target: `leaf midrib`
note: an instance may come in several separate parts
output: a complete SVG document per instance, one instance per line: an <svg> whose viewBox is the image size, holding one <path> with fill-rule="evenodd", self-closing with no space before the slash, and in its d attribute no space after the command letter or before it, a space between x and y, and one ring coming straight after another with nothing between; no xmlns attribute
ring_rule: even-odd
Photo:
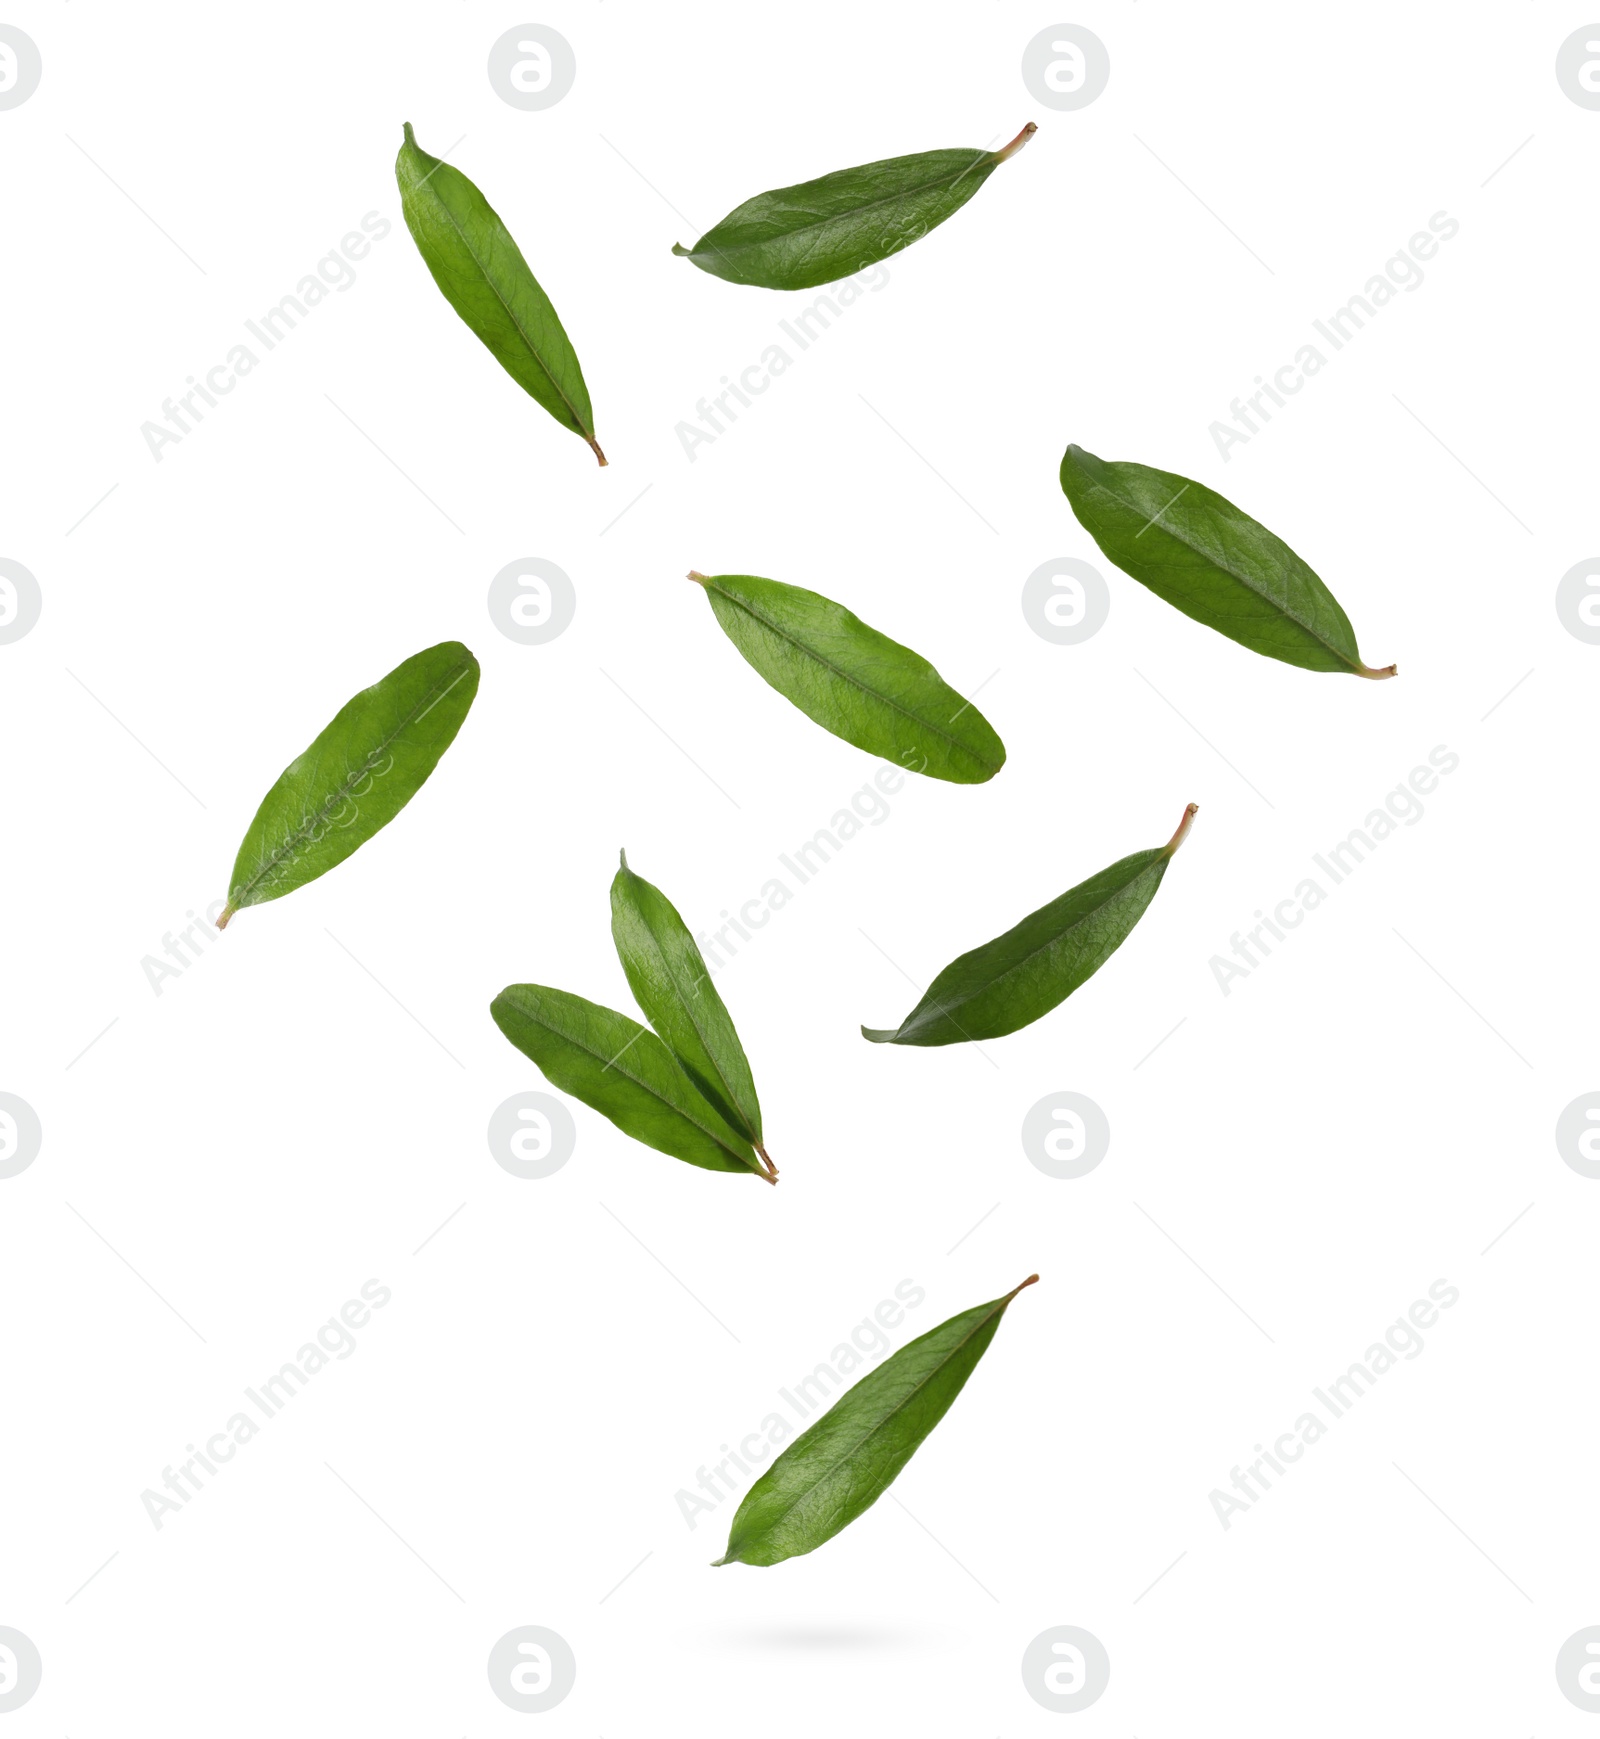
<svg viewBox="0 0 1600 1739"><path fill-rule="evenodd" d="M940 727L918 716L896 701L840 667L785 629L744 599L739 598L717 585L713 577L706 582L736 607L743 610L771 631L847 683L880 702L918 726L931 731L992 776L1003 762L992 765L961 740ZM964 703L963 711L970 707L978 718L984 716L959 694ZM943 678L933 671L934 676L942 683Z"/></svg>
<svg viewBox="0 0 1600 1739"><path fill-rule="evenodd" d="M330 816L336 802L341 804L348 799L357 783L368 774L366 770L348 774L309 822L302 825L279 850L263 862L241 891L247 895L282 863L307 843L310 833ZM453 680L442 686L442 677L394 729L362 758L365 763L382 753L458 684L472 666L464 661L454 667Z"/></svg>
<svg viewBox="0 0 1600 1739"><path fill-rule="evenodd" d="M995 1307L979 1321L945 1357L917 1383L889 1413L840 1456L815 1480L791 1501L775 1519L763 1528L762 1533L769 1534L785 1521L794 1508L828 1480L867 1443L897 1417L910 1403L996 1315L1003 1314L1011 1299L995 1300Z"/></svg>
<svg viewBox="0 0 1600 1739"><path fill-rule="evenodd" d="M635 1040L615 1057L606 1058L586 1042L556 1026L549 1020L529 1012L519 1000L513 1005L524 1018L625 1077L667 1109L700 1130L720 1148L737 1159L748 1169L755 1170L754 1166L710 1127L658 1091L653 1085L622 1065L622 1060L639 1036L649 1036L649 1029L640 1025Z"/></svg>
<svg viewBox="0 0 1600 1739"><path fill-rule="evenodd" d="M488 266L479 256L465 231L436 189L429 196L450 223L483 279L501 305L536 364L555 392L568 409L583 438L592 440L594 433L555 377L533 340L493 279ZM485 206L500 226L520 258L520 251L509 231L485 199ZM440 160L442 167L451 167Z"/></svg>
<svg viewBox="0 0 1600 1739"><path fill-rule="evenodd" d="M1235 580L1254 596L1290 621L1308 637L1352 670L1360 670L1360 658L1353 658L1327 640L1295 611L1269 596L1253 583L1248 575L1239 572L1226 561L1218 559L1166 525L1158 515L1150 527ZM1091 478L1092 486L1104 492L1118 505L1131 512L1143 513L1142 505L1126 499L1101 478Z"/></svg>
<svg viewBox="0 0 1600 1739"><path fill-rule="evenodd" d="M729 1105L748 1126L750 1121L738 1101L738 1097L713 1048L689 1004L689 1000L679 993L677 976L672 968L665 950L658 939L650 922L640 912L643 926L675 998L696 1035L717 1079L723 1087ZM757 1137L752 1126L744 1131L753 1143Z"/></svg>
<svg viewBox="0 0 1600 1739"><path fill-rule="evenodd" d="M1154 869L1156 865L1153 861L1110 892L1098 904L1031 950L1027 954L977 989L958 1000L940 1004L934 1012L944 1016L952 1008L964 1008L976 997L993 989L1030 962L1034 957L1057 944L1062 938L1099 914L1116 898L1127 891L1140 876ZM897 1034L905 1032L916 1015L916 1010L896 1030ZM1001 938L997 937L979 947L989 946Z"/></svg>
<svg viewBox="0 0 1600 1739"><path fill-rule="evenodd" d="M849 212L816 219L771 237L724 247L713 245L710 251L724 258L771 246L814 229L826 227L831 224L850 222L879 206L909 199L928 191L942 187L947 183L941 179L927 181L898 193L886 195L852 208ZM969 166L947 184L953 189L984 156L993 154L980 151ZM694 251L698 253L706 238L702 237ZM715 234L715 228L707 236Z"/></svg>

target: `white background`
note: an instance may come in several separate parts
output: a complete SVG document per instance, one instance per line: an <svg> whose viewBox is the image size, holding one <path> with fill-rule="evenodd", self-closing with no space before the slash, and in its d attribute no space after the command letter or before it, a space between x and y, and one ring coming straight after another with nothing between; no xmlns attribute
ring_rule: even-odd
<svg viewBox="0 0 1600 1739"><path fill-rule="evenodd" d="M1596 1608L1592 1369L1600 1189L1560 1162L1554 1119L1594 1078L1594 649L1562 629L1554 586L1595 545L1590 369L1600 117L1562 94L1554 55L1587 16L1564 7L1031 5L682 8L614 1L550 6L9 7L44 57L39 92L0 120L8 210L4 550L41 581L40 625L0 654L7 835L0 1082L42 1117L41 1158L0 1188L6 1518L0 1617L39 1645L45 1684L7 1734L516 1733L483 1664L513 1625L549 1625L576 1650L578 1685L542 1732L1056 1732L1018 1675L1023 1647L1047 1625L1082 1625L1110 1651L1110 1690L1073 1728L1093 1735L1585 1732L1551 1669ZM1010 762L990 786L910 786L719 977L758 1078L781 1188L696 1171L634 1144L577 1104L577 1154L553 1179L520 1182L492 1163L483 1132L496 1104L542 1082L486 1015L502 984L529 978L629 1008L606 899L619 845L699 929L748 899L874 772L760 683L682 576L691 565L814 586L930 657L1003 734ZM734 1501L690 1531L674 1498L906 1277L928 1292L895 1344L1037 1271L963 1396L882 1504L812 1557L713 1573ZM1004 140L1030 117L1039 135L690 464L673 429L809 300L723 284L669 253L754 192L883 155ZM140 962L215 898L263 791L346 698L419 648L455 637L482 659L481 696L436 776L399 820L334 875L238 921L157 997ZM1100 559L1055 483L1066 442L1203 479L1269 524L1319 569L1393 683L1320 677L1254 656L1172 611ZM982 1050L870 1048L942 964L1117 857L1165 840L1189 799L1201 814L1146 918L1106 970L1060 1011ZM405 119L479 184L523 246L582 357L609 469L514 387L441 300L401 223L392 167ZM158 1533L139 1499L373 1276L394 1295L338 1361ZM1271 1493L1224 1531L1208 1498L1441 1277L1461 1300ZM1442 209L1461 226L1426 271L1225 465L1207 430ZM372 211L394 225L358 272L157 464L139 430ZM1261 967L1223 996L1208 964L1442 743L1461 766ZM1080 647L1048 645L1021 615L1024 577L1061 554L1095 561L1112 586L1108 626ZM575 624L546 647L516 646L487 617L490 577L525 554L560 563L577 587ZM1025 43L1066 16L1107 43L1110 88L1081 112L1044 110L1021 82ZM556 108L518 112L488 85L489 45L531 16L572 42L578 81ZM1042 1176L1018 1140L1027 1108L1066 1088L1105 1107L1110 1157L1078 1182Z"/></svg>

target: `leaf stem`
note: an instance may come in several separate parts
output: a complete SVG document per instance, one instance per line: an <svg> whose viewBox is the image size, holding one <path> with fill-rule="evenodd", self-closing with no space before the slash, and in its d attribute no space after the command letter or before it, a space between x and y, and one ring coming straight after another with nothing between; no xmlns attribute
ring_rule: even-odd
<svg viewBox="0 0 1600 1739"><path fill-rule="evenodd" d="M1023 1289L1039 1281L1039 1275L1036 1273L1031 1275L1021 1283L1006 1296L1003 1302L1007 1304Z"/></svg>
<svg viewBox="0 0 1600 1739"><path fill-rule="evenodd" d="M708 584L708 577L694 570L690 570L686 577L692 582L705 586Z"/></svg>
<svg viewBox="0 0 1600 1739"><path fill-rule="evenodd" d="M1177 830L1164 848L1164 853L1169 859L1183 843L1189 832L1199 805L1190 802L1186 808Z"/></svg>
<svg viewBox="0 0 1600 1739"><path fill-rule="evenodd" d="M216 926L219 931L224 930L235 913L235 907L229 902L216 922Z"/></svg>
<svg viewBox="0 0 1600 1739"><path fill-rule="evenodd" d="M1358 663L1355 673L1364 678L1375 680L1391 678L1397 675L1397 665L1392 663L1389 667L1373 668Z"/></svg>
<svg viewBox="0 0 1600 1739"><path fill-rule="evenodd" d="M1037 124L1029 121L1013 140L993 154L996 165L1008 160L1018 152L1037 131Z"/></svg>
<svg viewBox="0 0 1600 1739"><path fill-rule="evenodd" d="M778 1169L762 1144L758 1142L755 1146L755 1150L763 1162L766 1169L763 1173L767 1180L775 1185L778 1181Z"/></svg>
<svg viewBox="0 0 1600 1739"><path fill-rule="evenodd" d="M587 443L596 455L599 465L603 467L608 466L608 461L597 440L591 437L586 437Z"/></svg>

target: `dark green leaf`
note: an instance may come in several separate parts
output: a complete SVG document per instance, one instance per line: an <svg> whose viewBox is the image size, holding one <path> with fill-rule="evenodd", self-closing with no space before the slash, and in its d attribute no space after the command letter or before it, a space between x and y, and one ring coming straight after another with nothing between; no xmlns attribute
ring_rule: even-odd
<svg viewBox="0 0 1600 1739"><path fill-rule="evenodd" d="M608 462L596 441L590 400L578 359L556 313L504 224L471 179L418 147L409 122L395 166L405 221L434 280L452 307L519 385L565 427L586 439L602 466Z"/></svg>
<svg viewBox="0 0 1600 1739"><path fill-rule="evenodd" d="M981 783L993 777L1005 761L1005 747L982 714L947 685L927 660L868 626L844 607L809 590L748 575L691 575L705 589L718 622L748 662L776 689L816 723L852 744L910 770L957 783Z"/></svg>
<svg viewBox="0 0 1600 1739"><path fill-rule="evenodd" d="M1010 1301L1039 1277L1034 1274L1006 1296L959 1314L907 1345L850 1389L778 1457L744 1497L733 1520L726 1552L718 1564L740 1562L765 1567L814 1550L856 1519L881 1496L950 1407L989 1344Z"/></svg>
<svg viewBox="0 0 1600 1739"><path fill-rule="evenodd" d="M1092 976L1127 938L1155 895L1171 858L1187 834L1197 807L1190 803L1175 834L1166 846L1133 854L1058 897L997 938L958 958L940 972L913 1010L895 1030L860 1029L871 1042L934 1046L998 1037L1020 1029L1050 1012Z"/></svg>
<svg viewBox="0 0 1600 1739"><path fill-rule="evenodd" d="M280 777L263 800L241 844L231 876L228 905L217 925L223 928L236 911L283 896L335 867L388 823L416 794L456 735L477 693L480 666L463 644L446 641L408 659L373 686L356 695Z"/></svg>
<svg viewBox="0 0 1600 1739"><path fill-rule="evenodd" d="M1281 540L1230 502L1198 482L1131 462L1106 462L1072 444L1061 461L1060 482L1077 517L1110 560L1178 610L1256 652L1311 671L1351 673L1374 679L1394 676L1395 665L1374 670L1362 662L1348 617L1317 574Z"/></svg>
<svg viewBox="0 0 1600 1739"><path fill-rule="evenodd" d="M744 1134L776 1177L762 1142L761 1112L750 1068L731 1018L714 985L698 946L674 906L658 888L631 871L624 852L611 888L612 932L631 989L650 1023L694 1085L730 1125Z"/></svg>
<svg viewBox="0 0 1600 1739"><path fill-rule="evenodd" d="M900 252L951 216L974 195L994 169L1021 148L1037 129L1030 122L1012 142L999 151L964 149L938 150L870 163L758 195L731 211L689 250L677 244L672 250L703 270L731 282L783 290L805 289L835 281Z"/></svg>
<svg viewBox="0 0 1600 1739"><path fill-rule="evenodd" d="M506 987L491 1003L491 1016L511 1043L533 1061L552 1084L600 1112L632 1138L686 1162L714 1171L764 1174L749 1145L699 1093L659 1038L629 1017L565 992L530 983Z"/></svg>

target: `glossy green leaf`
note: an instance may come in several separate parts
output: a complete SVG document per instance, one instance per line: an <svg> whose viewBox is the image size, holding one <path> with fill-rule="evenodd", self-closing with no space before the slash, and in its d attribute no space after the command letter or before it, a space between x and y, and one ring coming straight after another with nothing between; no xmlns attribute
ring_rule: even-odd
<svg viewBox="0 0 1600 1739"><path fill-rule="evenodd" d="M560 423L590 444L601 466L608 462L596 441L590 399L577 356L554 309L506 227L474 183L451 166L419 148L408 121L395 166L405 221L435 282L460 317L519 385Z"/></svg>
<svg viewBox="0 0 1600 1739"><path fill-rule="evenodd" d="M997 151L966 149L937 150L865 164L751 198L724 217L690 249L677 244L672 251L707 272L731 282L782 290L800 290L832 282L900 252L951 216L975 194L995 168L1017 152L1037 129L1031 122L1007 146Z"/></svg>
<svg viewBox="0 0 1600 1739"><path fill-rule="evenodd" d="M1005 1296L959 1314L910 1343L853 1386L824 1415L783 1451L746 1494L733 1519L726 1554L716 1562L769 1566L816 1549L858 1517L881 1496L950 1407L990 1343L1012 1298L1039 1278L1034 1274Z"/></svg>
<svg viewBox="0 0 1600 1739"><path fill-rule="evenodd" d="M1183 613L1260 654L1313 671L1350 673L1374 679L1394 676L1395 665L1373 670L1361 661L1350 620L1318 575L1280 539L1230 502L1198 482L1131 462L1106 462L1072 444L1061 461L1060 482L1074 512L1108 559Z"/></svg>
<svg viewBox="0 0 1600 1739"><path fill-rule="evenodd" d="M872 628L838 604L809 590L749 575L706 576L692 572L689 577L704 587L719 624L740 652L764 679L819 725L856 746L911 770L956 783L981 783L993 777L1005 761L1005 747L982 714L947 685L927 660Z"/></svg>
<svg viewBox="0 0 1600 1739"><path fill-rule="evenodd" d="M1063 894L997 938L959 957L937 975L916 1007L895 1030L860 1029L871 1042L934 1046L998 1037L1019 1030L1055 1008L1092 976L1127 938L1155 895L1171 858L1188 833L1197 806L1190 803L1175 834L1165 846L1132 854Z"/></svg>
<svg viewBox="0 0 1600 1739"><path fill-rule="evenodd" d="M660 890L630 869L624 852L611 888L612 935L632 992L650 1023L694 1085L728 1123L745 1135L773 1176L777 1174L762 1143L761 1111L749 1064L732 1021L696 943L675 907Z"/></svg>
<svg viewBox="0 0 1600 1739"><path fill-rule="evenodd" d="M511 1043L534 1062L552 1084L589 1105L634 1139L688 1163L715 1171L765 1175L749 1145L698 1091L659 1038L628 1016L565 992L531 983L507 986L491 1003L491 1016Z"/></svg>
<svg viewBox="0 0 1600 1739"><path fill-rule="evenodd" d="M217 924L224 928L236 911L283 896L332 869L389 823L419 790L457 734L477 691L480 667L471 652L459 642L446 642L417 654L349 701L303 753L288 766L266 795L242 841L231 875L227 907Z"/></svg>

